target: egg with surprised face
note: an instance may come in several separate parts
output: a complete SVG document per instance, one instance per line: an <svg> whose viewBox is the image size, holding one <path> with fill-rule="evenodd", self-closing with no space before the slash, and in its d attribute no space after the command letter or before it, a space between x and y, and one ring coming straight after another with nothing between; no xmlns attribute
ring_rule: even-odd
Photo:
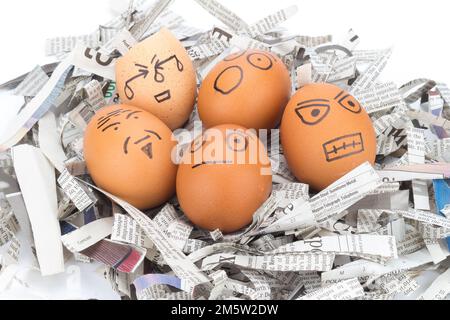
<svg viewBox="0 0 450 320"><path fill-rule="evenodd" d="M160 31L132 47L129 52L116 61L116 76L117 88L121 101L126 104L136 106L152 113L165 123L172 130L179 128L187 121L193 109L196 91L196 76L191 59L182 45L169 30L162 28Z"/></svg>
<svg viewBox="0 0 450 320"><path fill-rule="evenodd" d="M236 231L251 223L254 212L269 198L272 188L272 179L270 162L264 146L255 134L242 127L234 125L221 125L206 130L203 135L196 138L183 156L177 176L177 194L180 205L185 214L196 226L212 231L219 228L224 234Z"/></svg>
<svg viewBox="0 0 450 320"><path fill-rule="evenodd" d="M236 53L229 56L215 66L203 81L199 91L198 107L199 115L206 127L211 127L222 124L233 123L251 129L272 129L279 124L285 107L289 99L291 91L291 83L289 73L283 62L275 55L269 52L257 50L249 50Z"/></svg>
<svg viewBox="0 0 450 320"><path fill-rule="evenodd" d="M163 122L151 114L141 109L126 105L116 105L103 108L91 119L85 132L84 143L84 154L89 173L97 186L128 202L139 209L149 209L162 204L171 198L175 192L175 183L177 168L171 158L172 151L176 144L172 137L172 132Z"/></svg>
<svg viewBox="0 0 450 320"><path fill-rule="evenodd" d="M310 84L298 90L287 106L283 116L281 127L281 141L288 166L299 181L309 184L312 188L318 191L324 189L364 162L374 163L376 155L376 137L371 120L360 104L352 95L336 86L329 84Z"/></svg>

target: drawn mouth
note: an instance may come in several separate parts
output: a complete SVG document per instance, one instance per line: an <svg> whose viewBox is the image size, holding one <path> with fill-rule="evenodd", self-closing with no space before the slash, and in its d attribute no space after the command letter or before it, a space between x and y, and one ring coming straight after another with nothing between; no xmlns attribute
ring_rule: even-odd
<svg viewBox="0 0 450 320"><path fill-rule="evenodd" d="M155 100L159 103L161 103L163 102L171 99L171 95L170 90L166 90L154 96Z"/></svg>
<svg viewBox="0 0 450 320"><path fill-rule="evenodd" d="M193 165L192 168L193 169L197 168L204 165L217 164L231 164L234 162L230 161L204 161L198 164Z"/></svg>
<svg viewBox="0 0 450 320"><path fill-rule="evenodd" d="M327 162L330 162L342 159L357 154L364 152L364 144L363 139L361 133L352 134L343 136L332 140L323 144L323 147Z"/></svg>

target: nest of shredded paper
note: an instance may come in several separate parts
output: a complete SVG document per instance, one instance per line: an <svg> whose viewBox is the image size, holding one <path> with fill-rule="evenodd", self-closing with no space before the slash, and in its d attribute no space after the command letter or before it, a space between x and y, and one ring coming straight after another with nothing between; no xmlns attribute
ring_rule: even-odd
<svg viewBox="0 0 450 320"><path fill-rule="evenodd" d="M161 0L156 3L131 2L128 10L87 36L48 39L45 53L58 59L57 63L37 67L29 73L1 86L2 91L25 99L20 112L11 122L0 142L0 237L1 255L0 279L10 277L2 289L21 278L6 271L13 266L39 270L43 276L61 273L68 261L102 265L113 289L124 298L145 299L445 299L450 291L449 249L450 223L450 170L450 91L445 84L426 79L416 79L400 87L392 82L379 82L378 78L388 61L392 50L356 50L359 37L351 30L341 43L333 42L331 36L312 37L297 35L280 28L281 24L296 13L296 7L289 7L253 24L247 24L235 14L214 1L195 0L225 26L203 31L186 25L183 18L166 9L171 1ZM83 132L89 120L101 106L118 103L114 82L114 60L129 49L122 43L140 41L159 30L163 26L169 28L186 47L197 69L199 83L216 63L235 50L254 48L268 50L282 58L291 73L294 90L310 82L332 83L352 93L370 115L377 135L377 159L375 167L362 165L319 194L311 194L308 185L298 183L290 172L281 151L269 153L273 166L273 194L254 215L253 223L244 230L230 235L198 229L185 218L175 198L162 207L143 213L121 200L93 187L83 160ZM185 128L193 132L198 116L195 110ZM106 63L85 60L82 55L89 47L91 55Z"/></svg>

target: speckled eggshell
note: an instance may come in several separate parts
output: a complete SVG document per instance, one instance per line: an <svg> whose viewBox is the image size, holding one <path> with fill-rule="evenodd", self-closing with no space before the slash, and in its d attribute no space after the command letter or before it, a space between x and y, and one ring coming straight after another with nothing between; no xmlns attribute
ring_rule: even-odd
<svg viewBox="0 0 450 320"><path fill-rule="evenodd" d="M97 186L119 197L140 209L147 209L155 207L170 199L175 194L175 184L177 167L171 160L172 149L176 146L176 142L172 141L172 132L163 122L153 115L141 109L126 105L115 105L103 108L91 119L85 132L84 141L84 154L89 173Z"/></svg>
<svg viewBox="0 0 450 320"><path fill-rule="evenodd" d="M248 128L259 129L272 129L279 124L285 107L290 97L291 91L291 83L289 73L283 62L278 57L271 53L257 50L248 50L231 55L220 62L214 67L203 81L199 91L198 106L199 115L206 127L210 127L227 123L234 123Z"/></svg>
<svg viewBox="0 0 450 320"><path fill-rule="evenodd" d="M298 90L287 106L283 116L281 127L281 140L283 148L289 167L298 180L309 185L314 189L319 191L325 188L361 164L367 161L374 165L376 154L376 137L372 123L367 113L352 95L336 86L329 84L310 84Z"/></svg>
<svg viewBox="0 0 450 320"><path fill-rule="evenodd" d="M184 155L177 174L177 194L180 205L185 214L195 225L211 231L219 229L224 233L228 233L236 231L251 223L254 212L269 198L272 188L272 180L270 162L264 146L255 134L248 133L245 128L235 125L222 125L206 130L203 135L196 138Z"/></svg>
<svg viewBox="0 0 450 320"><path fill-rule="evenodd" d="M172 130L179 128L187 121L193 109L196 92L196 76L192 62L183 46L168 29L163 28L157 33L137 44L126 54L116 62L116 74L117 90L123 103L141 108L152 113L160 119Z"/></svg>

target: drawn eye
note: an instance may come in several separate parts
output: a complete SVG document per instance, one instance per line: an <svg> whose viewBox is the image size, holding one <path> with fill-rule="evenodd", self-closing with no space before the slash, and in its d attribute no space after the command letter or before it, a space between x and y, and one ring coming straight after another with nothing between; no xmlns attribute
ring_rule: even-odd
<svg viewBox="0 0 450 320"><path fill-rule="evenodd" d="M356 114L360 113L362 109L361 106L358 101L350 95L348 94L344 94L344 91L341 91L337 97L335 98L341 106L351 112Z"/></svg>
<svg viewBox="0 0 450 320"><path fill-rule="evenodd" d="M247 56L247 61L253 66L259 69L264 70L268 70L273 67L273 63L270 56L262 53L252 53Z"/></svg>
<svg viewBox="0 0 450 320"><path fill-rule="evenodd" d="M299 107L295 109L296 114L301 120L304 124L309 125L315 125L321 122L328 114L330 110L329 100L321 99L316 99L314 100L309 100L298 104Z"/></svg>
<svg viewBox="0 0 450 320"><path fill-rule="evenodd" d="M232 131L231 133L227 135L227 145L230 150L237 152L245 151L248 147L249 142L248 138L244 133L236 131Z"/></svg>
<svg viewBox="0 0 450 320"><path fill-rule="evenodd" d="M203 138L203 136L200 136L192 142L191 147L191 153L195 153L197 151L206 143L206 139Z"/></svg>

